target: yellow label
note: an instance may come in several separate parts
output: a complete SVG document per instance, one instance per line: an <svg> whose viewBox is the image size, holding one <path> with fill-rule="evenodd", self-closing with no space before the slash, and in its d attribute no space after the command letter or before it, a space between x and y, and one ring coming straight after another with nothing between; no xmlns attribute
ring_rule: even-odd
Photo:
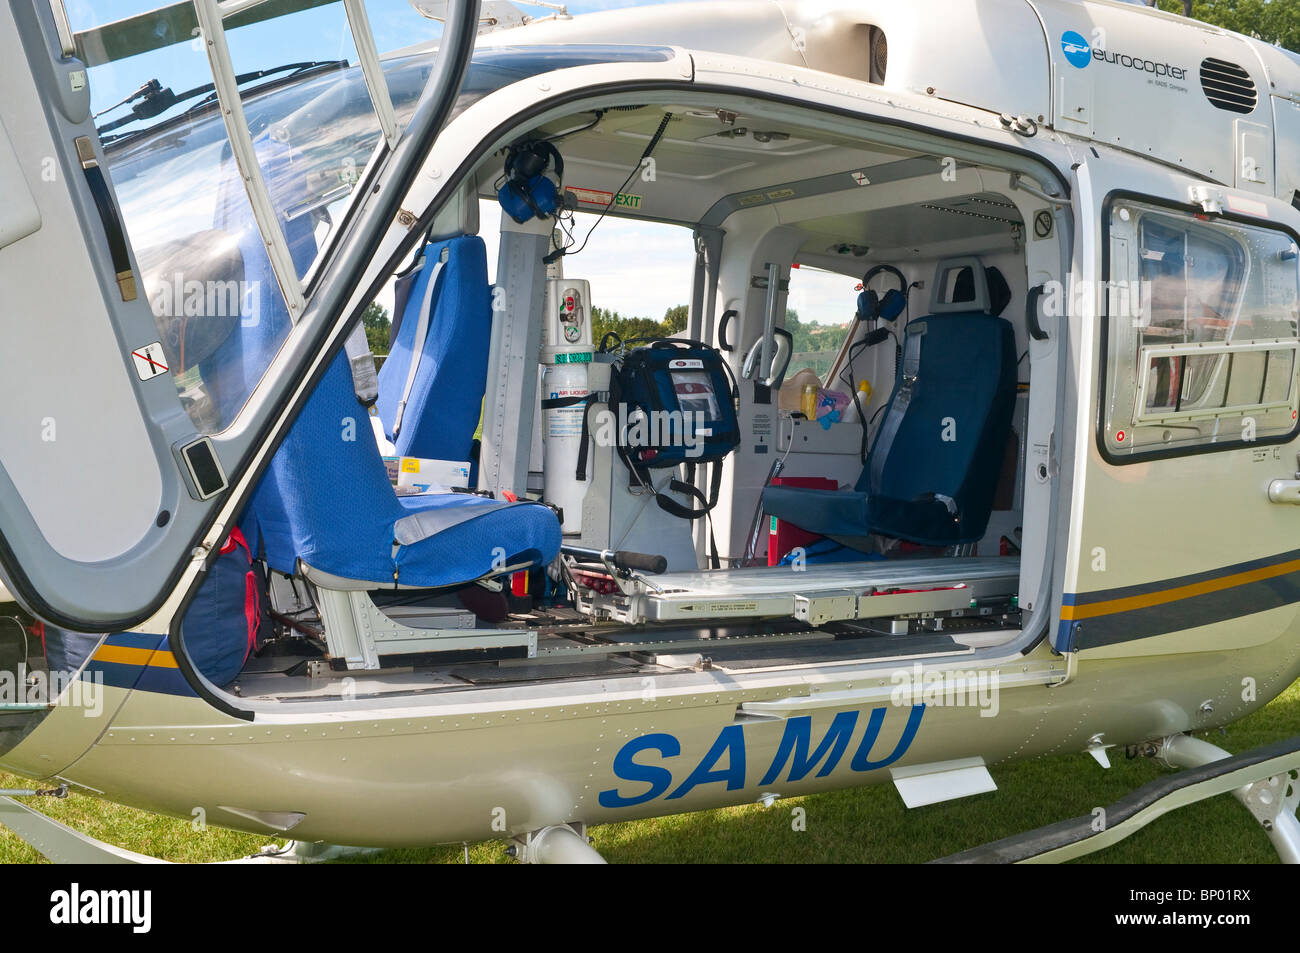
<svg viewBox="0 0 1300 953"><path fill-rule="evenodd" d="M420 458L413 458L403 457L401 461L401 468L402 472L413 473L420 473Z"/></svg>

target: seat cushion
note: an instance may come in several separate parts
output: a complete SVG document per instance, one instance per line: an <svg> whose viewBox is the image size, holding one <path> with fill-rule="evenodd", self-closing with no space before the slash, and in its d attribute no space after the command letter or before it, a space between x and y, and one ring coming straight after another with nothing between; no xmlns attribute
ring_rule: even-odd
<svg viewBox="0 0 1300 953"><path fill-rule="evenodd" d="M544 565L555 559L561 544L560 526L553 510L541 504L530 503L511 505L469 494L452 493L401 497L400 502L408 513L454 509L456 519L468 512L477 514L419 541L400 548L396 560L402 585L440 587L461 584L522 564Z"/></svg>
<svg viewBox="0 0 1300 953"><path fill-rule="evenodd" d="M763 491L762 502L764 512L791 523L800 528L820 535L858 537L870 535L871 531L867 519L867 493L853 491L823 490L778 486L769 486Z"/></svg>
<svg viewBox="0 0 1300 953"><path fill-rule="evenodd" d="M463 493L396 497L361 406L356 402L345 352L333 360L282 443L251 500L243 525L247 536L274 570L292 575L300 561L318 571L350 581L372 583L375 588L395 584L438 588L468 582L536 555L536 562L550 562L558 552L561 532L553 510L536 503L510 505ZM446 508L477 511L473 520L427 520L420 531L399 533L398 525L410 515ZM408 545L394 546L399 534Z"/></svg>

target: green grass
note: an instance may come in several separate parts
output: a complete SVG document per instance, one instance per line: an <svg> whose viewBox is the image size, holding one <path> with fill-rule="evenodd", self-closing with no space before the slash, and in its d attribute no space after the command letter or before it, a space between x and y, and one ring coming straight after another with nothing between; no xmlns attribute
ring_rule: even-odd
<svg viewBox="0 0 1300 953"><path fill-rule="evenodd" d="M993 767L998 792L908 811L890 784L779 801L770 810L754 805L596 827L590 832L595 846L611 863L816 863L892 863L928 860L1069 817L1085 815L1169 771L1148 759L1125 760L1122 752L1112 752L1112 768L1105 772L1084 754L1040 759ZM1137 863L1274 863L1277 859L1265 835L1236 800L1226 795L1173 812L1112 848L1084 858L1084 862ZM211 828L196 833L186 821L163 818L77 794L64 801L28 798L24 802L90 835L133 850L175 861L228 860L255 851L272 839ZM1264 709L1221 732L1215 730L1204 737L1235 753L1300 734L1300 685L1299 681ZM366 862L459 863L465 859L462 846L389 851L360 859ZM43 858L8 831L0 828L0 863L38 862ZM509 862L501 842L469 845L471 863ZM32 787L26 780L0 773L0 787ZM792 808L806 811L806 831L792 830Z"/></svg>

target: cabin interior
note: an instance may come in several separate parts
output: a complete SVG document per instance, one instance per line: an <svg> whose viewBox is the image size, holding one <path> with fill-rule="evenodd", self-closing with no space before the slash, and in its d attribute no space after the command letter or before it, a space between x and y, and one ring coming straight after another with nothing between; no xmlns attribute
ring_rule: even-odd
<svg viewBox="0 0 1300 953"><path fill-rule="evenodd" d="M1021 650L1049 559L1052 478L1046 452L1056 415L1057 347L1039 331L1028 288L1063 275L1069 212L1013 169L924 130L898 131L793 103L663 92L580 101L479 145L478 159L384 292L395 322L367 426L359 396L375 357L349 349L332 360L263 474L229 542L190 601L180 628L181 664L217 694L255 704L406 704L413 695L710 670L743 673ZM646 231L681 242L683 326L670 335L723 376L673 377L675 392L710 406L708 435L732 419L736 439L714 460L648 467L629 465L610 390L628 356L651 344L606 334L563 341L554 302L573 299L590 326L603 282L584 285L584 250L618 248L619 281L638 286ZM217 431L224 369L177 384L184 404L203 432ZM288 220L286 234L296 253L344 210L346 193ZM260 321L238 321L216 350L248 365L249 338L269 325L264 301ZM183 243L191 257L201 237L216 268L232 256L229 238L214 230ZM574 470L574 412L588 427L582 481ZM240 240L244 279L275 287L254 263L253 244ZM542 405L570 391L575 368L588 402ZM557 218L526 214L550 195L564 195ZM172 268L164 253L139 249L145 267ZM541 165L510 167L542 140ZM119 190L131 188L125 162L113 174ZM601 436L601 412L617 424Z"/></svg>
<svg viewBox="0 0 1300 953"><path fill-rule="evenodd" d="M1016 643L1046 558L1047 472L1033 470L1052 418L1055 387L1031 387L1054 354L1031 355L1026 299L1030 272L1057 274L1062 217L1033 238L1031 211L1048 207L1002 168L864 138L847 125L790 105L712 100L583 107L510 134L503 148L485 152L455 200L444 205L416 256L395 277L395 340L380 370L374 439L340 445L372 474L383 456L460 461L465 466L380 486L327 454L326 432L357 403L343 357L330 367L260 484L241 523L253 554L263 613L252 652L212 684L247 700L326 703L350 695L376 701L475 688L713 669L734 672L960 654ZM676 337L714 347L729 367L739 441L717 462L636 471L594 427L615 366L637 343L590 341L587 479L575 492L570 458L546 449L555 390L536 357L547 340L547 279L582 279L581 242L626 246L626 281L637 282L637 227L676 229L697 266L681 278L690 313ZM413 497L440 498L421 559L379 577L368 566L328 565L330 534L358 544L347 510L330 509L330 492L356 499L364 488L410 507ZM561 154L569 214L517 223L501 205L512 147L540 140ZM803 284L841 294L815 328L816 352L794 350L782 329ZM454 511L507 490L520 502L467 520ZM205 630L191 609L181 633L199 671ZM820 390L843 394L828 422L806 400ZM691 519L657 504L663 497L707 514ZM321 489L307 472L332 474L333 489ZM559 184L553 156L539 174ZM385 558L395 560L396 542L381 540ZM486 271L490 240L497 272Z"/></svg>

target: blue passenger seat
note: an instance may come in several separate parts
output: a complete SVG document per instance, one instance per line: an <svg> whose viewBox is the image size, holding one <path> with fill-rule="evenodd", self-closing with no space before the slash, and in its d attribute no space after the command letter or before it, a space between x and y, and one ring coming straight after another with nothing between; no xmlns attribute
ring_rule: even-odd
<svg viewBox="0 0 1300 953"><path fill-rule="evenodd" d="M326 589L364 590L396 585L423 588L450 587L553 561L562 539L558 520L551 508L532 502L505 503L467 494L396 495L368 422L368 411L357 398L346 352L340 351L329 365L271 461L240 521L247 540L271 568L286 574L302 573ZM490 313L482 241L473 238L448 241L450 269L438 300L438 319L446 318L438 361L424 369L421 399L429 411L408 417L411 440L421 435L428 443L407 446L410 452L464 460L477 421L485 376L487 326ZM244 320L222 353L214 356L212 371L224 419L231 420L289 330L289 315L246 205L232 195L229 212L217 223L239 234L250 285L256 292L254 320ZM306 216L283 224L300 274L314 258L315 245ZM456 333L481 334L483 341L465 344L468 364L480 382L477 395L465 393ZM455 437L438 444L444 421Z"/></svg>
<svg viewBox="0 0 1300 953"><path fill-rule="evenodd" d="M276 454L250 502L260 545L271 568L289 574L297 571L330 589L372 589L395 585L433 588L459 585L509 570L550 563L558 553L561 537L558 519L550 508L535 502L504 503L469 494L453 493L398 497L388 478L381 455L366 423L366 412L355 397L346 354L340 353L330 364Z"/></svg>
<svg viewBox="0 0 1300 953"><path fill-rule="evenodd" d="M773 486L763 492L764 511L796 526L858 548L870 548L870 536L878 535L930 546L950 546L980 541L986 531L1009 437L1017 389L1017 366L1014 329L1000 314L1010 301L1010 289L998 269L984 269L976 258L941 263L931 315L909 321L904 331L902 368L861 475L851 491L815 490ZM945 278L955 270L950 302L939 301Z"/></svg>
<svg viewBox="0 0 1300 953"><path fill-rule="evenodd" d="M479 236L462 236L426 245L415 268L397 282L394 333L390 352L379 372L378 412L388 438L393 442L398 455L457 461L468 460L480 417L486 382L492 311L485 244Z"/></svg>

